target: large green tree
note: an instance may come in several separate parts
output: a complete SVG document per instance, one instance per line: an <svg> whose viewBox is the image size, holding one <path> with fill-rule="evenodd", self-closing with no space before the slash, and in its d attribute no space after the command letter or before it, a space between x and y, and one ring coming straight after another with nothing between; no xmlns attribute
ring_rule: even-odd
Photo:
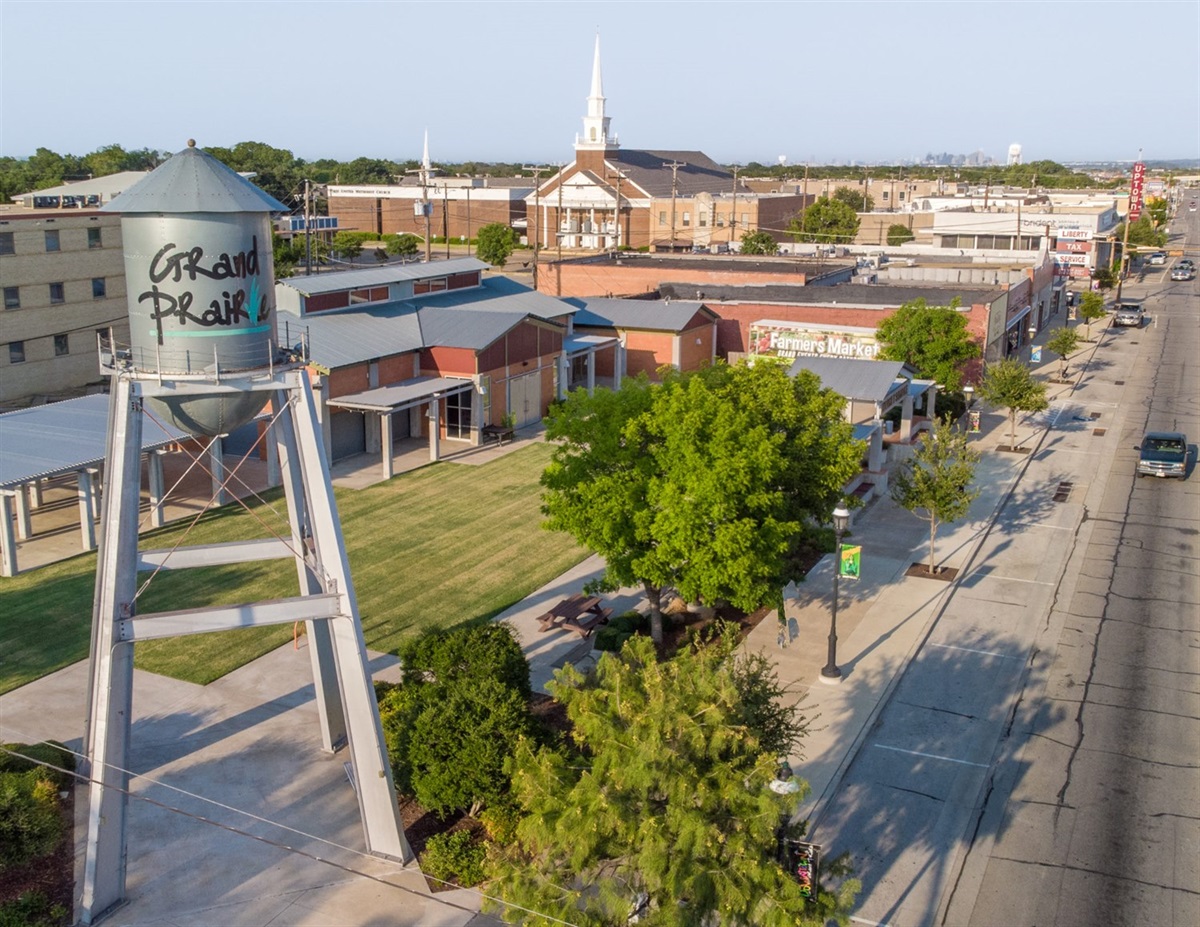
<svg viewBox="0 0 1200 927"><path fill-rule="evenodd" d="M772 256L778 253L778 244L768 231L747 231L740 238L741 246L740 253L744 255L767 255Z"/></svg>
<svg viewBox="0 0 1200 927"><path fill-rule="evenodd" d="M991 405L1008 411L1010 423L1011 450L1016 451L1015 427L1017 414L1044 411L1048 406L1045 384L1035 379L1026 364L1015 358L1009 358L987 367L979 387L979 395Z"/></svg>
<svg viewBox="0 0 1200 927"><path fill-rule="evenodd" d="M791 222L789 233L795 236L797 241L847 245L852 243L859 229L860 221L856 212L851 206L841 202L822 197L804 211L802 222L799 217Z"/></svg>
<svg viewBox="0 0 1200 927"><path fill-rule="evenodd" d="M492 890L508 905L499 909L508 920L529 924L549 924L530 911L583 927L622 925L639 905L641 922L658 925L722 924L726 927L820 925L833 918L844 924L859 884L847 878L835 892L821 885L809 901L775 858L780 818L790 813L796 796L779 796L767 787L776 772L779 754L764 748L763 730L746 711L746 703L778 702L783 693L772 675L761 671L739 675L736 639L727 638L661 661L647 639L634 637L619 654L606 653L586 678L567 665L550 686L573 722L572 744L555 750L523 742L516 755L513 794L525 814L516 829L516 840L500 847L491 861ZM774 720L798 737L804 719L794 713ZM822 869L846 873L844 859Z"/></svg>
<svg viewBox="0 0 1200 927"><path fill-rule="evenodd" d="M980 454L970 446L968 434L955 429L947 419L941 419L919 444L911 457L902 463L890 479L890 493L893 501L930 524L928 572L932 575L938 573L935 547L938 528L944 523L957 521L966 515L973 500L978 497L980 491L971 487Z"/></svg>
<svg viewBox="0 0 1200 927"><path fill-rule="evenodd" d="M980 347L970 336L965 315L957 309L962 301L955 297L950 306L928 306L922 297L904 304L877 327L876 338L883 345L882 358L907 363L915 369L920 377L931 379L953 392L958 390L962 383L965 364L981 355Z"/></svg>
<svg viewBox="0 0 1200 927"><path fill-rule="evenodd" d="M655 606L663 586L674 585L686 600L727 601L746 611L779 601L781 587L798 576L796 555L809 523L826 521L845 483L858 468L862 448L852 440L852 428L842 419L844 401L807 372L791 378L780 364L760 363L753 366L720 364L689 374L668 373L661 386L635 379L615 393L574 391L549 417L546 436L557 443L552 462L543 475L544 507L550 528L566 531L607 560L607 585L642 584L651 604L652 637L662 640L662 619Z"/></svg>

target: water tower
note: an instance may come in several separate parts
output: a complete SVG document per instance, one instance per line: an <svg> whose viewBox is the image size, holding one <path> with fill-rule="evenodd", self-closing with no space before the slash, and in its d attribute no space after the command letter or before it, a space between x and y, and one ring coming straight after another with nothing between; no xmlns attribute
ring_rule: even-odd
<svg viewBox="0 0 1200 927"><path fill-rule="evenodd" d="M1007 156L1007 165L1018 165L1022 163L1022 146L1018 143L1014 143L1009 146Z"/></svg>
<svg viewBox="0 0 1200 927"><path fill-rule="evenodd" d="M366 649L303 351L278 347L270 215L286 207L191 143L104 208L121 214L131 343L102 350L101 366L111 376L111 398L92 632L88 712L85 747L91 777L81 909L81 922L89 924L124 899L134 642L144 640L305 620L324 751L348 747L368 851L407 862L413 857L404 835L367 661ZM269 422L263 434L277 460L287 500L288 524L275 537L161 550L138 550L143 407L149 420L167 419L202 444L214 442L265 412ZM143 613L138 606L138 571L191 568L268 560L292 560L298 576L297 596L242 604Z"/></svg>

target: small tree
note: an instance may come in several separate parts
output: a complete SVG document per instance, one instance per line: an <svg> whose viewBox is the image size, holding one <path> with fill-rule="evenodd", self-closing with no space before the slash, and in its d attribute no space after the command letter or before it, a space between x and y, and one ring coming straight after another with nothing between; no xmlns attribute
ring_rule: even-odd
<svg viewBox="0 0 1200 927"><path fill-rule="evenodd" d="M980 397L995 407L1008 410L1010 421L1011 450L1016 451L1015 426L1017 414L1021 412L1040 412L1048 407L1045 385L1034 378L1026 365L1017 359L1009 358L986 368L979 390Z"/></svg>
<svg viewBox="0 0 1200 927"><path fill-rule="evenodd" d="M1068 357L1077 349L1079 338L1076 330L1064 326L1057 329L1053 335L1045 341L1045 347L1052 352L1059 355L1061 359L1060 380L1066 380Z"/></svg>
<svg viewBox="0 0 1200 927"><path fill-rule="evenodd" d="M741 253L745 255L775 255L778 251L778 245L774 238L766 231L751 231L743 234L740 239L741 243Z"/></svg>
<svg viewBox="0 0 1200 927"><path fill-rule="evenodd" d="M1085 341L1091 341L1090 334L1090 324L1106 315L1103 297L1098 293L1090 291L1082 295L1078 309L1078 317L1085 322Z"/></svg>
<svg viewBox="0 0 1200 927"><path fill-rule="evenodd" d="M341 258L350 260L360 255L363 248L363 237L358 233L347 231L335 233L332 242L332 250Z"/></svg>
<svg viewBox="0 0 1200 927"><path fill-rule="evenodd" d="M897 247L907 242L914 240L914 234L906 225L899 223L889 225L886 235L887 244L892 247Z"/></svg>
<svg viewBox="0 0 1200 927"><path fill-rule="evenodd" d="M395 236L388 236L386 248L388 254L405 257L415 255L420 251L420 238L410 233L403 233Z"/></svg>
<svg viewBox="0 0 1200 927"><path fill-rule="evenodd" d="M501 223L491 223L480 228L478 233L476 253L479 259L487 262L496 267L502 267L514 250L514 235L512 229Z"/></svg>
<svg viewBox="0 0 1200 927"><path fill-rule="evenodd" d="M1112 288L1116 285L1115 272L1111 266L1104 266L1096 269L1093 275L1093 279L1101 291L1107 290Z"/></svg>
<svg viewBox="0 0 1200 927"><path fill-rule="evenodd" d="M938 573L935 550L936 535L940 524L959 520L966 514L972 501L979 496L979 489L969 489L981 454L970 446L968 433L954 430L947 417L937 422L933 430L917 448L913 456L903 463L892 478L890 493L895 503L930 523L928 571L932 575Z"/></svg>

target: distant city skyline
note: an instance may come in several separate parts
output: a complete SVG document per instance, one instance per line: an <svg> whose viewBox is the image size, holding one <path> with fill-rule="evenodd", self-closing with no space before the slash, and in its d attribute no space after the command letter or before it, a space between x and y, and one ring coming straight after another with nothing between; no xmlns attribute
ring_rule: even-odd
<svg viewBox="0 0 1200 927"><path fill-rule="evenodd" d="M216 0L161 3L0 0L0 155L26 159L39 147L79 156L107 145L177 151L192 137L203 148L256 140L305 158L419 160L426 129L433 161L569 162L586 104L595 36L600 34L607 113L624 148L702 151L721 163L918 163L929 153L983 154L1002 165L1011 143L1021 144L1022 160L1099 161L1173 160L1200 158L1200 64L1193 42L1200 28L1200 3L1163 0L1140 2L755 2L460 2ZM1156 46L1148 81L1112 79L1122 57L1143 58L1146 41Z"/></svg>

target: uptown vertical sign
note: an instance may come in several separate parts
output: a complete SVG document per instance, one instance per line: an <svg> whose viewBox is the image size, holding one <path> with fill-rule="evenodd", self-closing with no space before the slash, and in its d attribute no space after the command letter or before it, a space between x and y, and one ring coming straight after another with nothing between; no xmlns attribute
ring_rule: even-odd
<svg viewBox="0 0 1200 927"><path fill-rule="evenodd" d="M1128 221L1132 223L1137 221L1142 211L1143 207L1145 184L1145 163L1138 161L1133 166L1131 176L1130 193L1128 213Z"/></svg>

